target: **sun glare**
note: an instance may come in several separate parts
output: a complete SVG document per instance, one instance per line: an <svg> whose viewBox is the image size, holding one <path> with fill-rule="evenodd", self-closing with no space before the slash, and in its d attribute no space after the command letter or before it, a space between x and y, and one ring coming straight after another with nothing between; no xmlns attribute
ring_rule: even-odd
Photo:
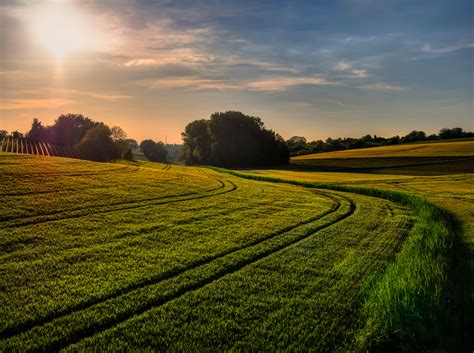
<svg viewBox="0 0 474 353"><path fill-rule="evenodd" d="M91 20L70 2L62 1L49 1L30 9L27 14L27 23L37 44L42 47L49 49L56 57L60 57L72 51L89 49L94 41L93 25Z"/></svg>

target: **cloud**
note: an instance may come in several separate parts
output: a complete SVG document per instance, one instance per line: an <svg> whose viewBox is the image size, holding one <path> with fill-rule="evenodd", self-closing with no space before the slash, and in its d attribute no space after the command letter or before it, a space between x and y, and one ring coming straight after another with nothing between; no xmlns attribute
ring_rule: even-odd
<svg viewBox="0 0 474 353"><path fill-rule="evenodd" d="M352 65L350 63L343 61L339 61L341 62L336 63L336 65L334 65L333 69L337 71L347 71L352 68Z"/></svg>
<svg viewBox="0 0 474 353"><path fill-rule="evenodd" d="M351 74L352 72L353 77L360 78L364 78L368 77L368 71L364 69L359 69L357 70L352 70Z"/></svg>
<svg viewBox="0 0 474 353"><path fill-rule="evenodd" d="M128 95L110 93L104 92L92 92L73 90L65 90L64 92L71 94L81 95L83 96L87 96L99 99L115 102L120 100L132 98Z"/></svg>
<svg viewBox="0 0 474 353"><path fill-rule="evenodd" d="M421 51L428 53L435 54L447 54L461 50L470 48L474 48L474 43L466 43L464 44L463 44L452 46L441 48L431 48L431 45L427 44L424 45L421 49Z"/></svg>
<svg viewBox="0 0 474 353"><path fill-rule="evenodd" d="M375 84L360 85L359 88L369 91L380 92L388 92L403 91L407 89L406 87L399 86L383 83L373 83Z"/></svg>
<svg viewBox="0 0 474 353"><path fill-rule="evenodd" d="M278 91L285 90L290 87L300 85L334 85L337 83L329 81L324 78L318 77L282 77L278 78L274 78L265 80L258 80L250 83L246 86L250 89L265 91Z"/></svg>
<svg viewBox="0 0 474 353"><path fill-rule="evenodd" d="M172 50L166 52L166 54L162 55L152 58L144 58L132 59L127 61L122 65L125 67L154 66L157 66L173 64L189 64L206 63L213 62L216 58L213 56L194 53L194 50L187 48L182 48L178 49Z"/></svg>
<svg viewBox="0 0 474 353"><path fill-rule="evenodd" d="M0 110L16 110L23 109L44 108L57 108L66 105L71 104L76 102L68 99L10 99L8 100L2 101L0 106Z"/></svg>
<svg viewBox="0 0 474 353"><path fill-rule="evenodd" d="M294 86L301 85L334 85L338 83L332 82L320 77L283 77L260 79L245 81L233 81L229 79L217 79L201 78L194 76L187 76L189 77L169 78L147 79L139 81L138 84L151 88L163 88L168 87L185 88L190 90L209 89L222 90L226 89L241 90L266 91L282 91Z"/></svg>

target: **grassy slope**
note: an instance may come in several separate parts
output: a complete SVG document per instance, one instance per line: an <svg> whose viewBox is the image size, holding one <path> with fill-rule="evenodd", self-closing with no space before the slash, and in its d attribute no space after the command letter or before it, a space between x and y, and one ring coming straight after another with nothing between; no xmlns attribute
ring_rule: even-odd
<svg viewBox="0 0 474 353"><path fill-rule="evenodd" d="M298 161L312 159L332 159L355 158L397 157L474 157L474 140L462 141L455 141L434 142L419 144L420 143L404 144L388 146L349 150L330 152L306 155L294 157L293 160Z"/></svg>
<svg viewBox="0 0 474 353"><path fill-rule="evenodd" d="M409 175L392 175L357 173L312 172L293 170L253 170L248 173L264 177L295 180L300 182L323 183L332 183L340 185L357 186L393 191L397 191L422 197L454 215L458 228L455 233L455 240L453 246L451 269L444 295L452 308L444 320L447 324L446 331L440 337L444 346L449 347L454 351L466 351L474 345L473 339L470 334L474 329L472 321L474 304L474 283L473 279L474 267L474 215L473 210L474 196L473 192L474 174L466 174L450 175L449 165L445 165L442 171L447 175L429 176L414 176L413 170L405 168L398 171ZM451 152L460 149L453 143L444 142L435 144L427 144L433 153L447 153L442 144L449 147ZM460 144L464 149L463 155L474 155L474 146L470 140ZM370 160L362 158L364 150L360 150L358 157L360 165L372 164ZM345 156L347 152L332 153L333 161L340 160L338 156Z"/></svg>
<svg viewBox="0 0 474 353"><path fill-rule="evenodd" d="M453 141L407 144L332 152L323 153L300 156L292 158L293 166L297 169L307 168L315 171L338 172L357 172L406 175L440 175L448 173L452 174L470 172L474 172L474 140L464 140L460 141Z"/></svg>
<svg viewBox="0 0 474 353"><path fill-rule="evenodd" d="M204 169L145 163L134 165L111 165L64 159L0 154L0 192L3 201L0 209L1 287L0 298L1 306L0 351L54 350L64 348L71 350L167 349L171 350L236 349L273 350L291 345L294 350L345 350L353 348L356 335L364 325L360 306L362 285L398 252L413 224L413 215L398 204L381 198L337 191L311 190L296 186L252 181Z"/></svg>

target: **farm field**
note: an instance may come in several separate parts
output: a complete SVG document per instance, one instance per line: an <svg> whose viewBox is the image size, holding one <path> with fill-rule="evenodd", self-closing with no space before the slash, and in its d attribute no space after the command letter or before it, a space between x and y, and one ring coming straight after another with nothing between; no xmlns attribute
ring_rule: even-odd
<svg viewBox="0 0 474 353"><path fill-rule="evenodd" d="M341 161L339 166L343 166L347 155L357 156L359 165L366 172L313 172L306 169L293 166L287 169L248 170L244 172L262 178L272 178L295 181L303 183L328 183L353 187L361 187L401 192L407 194L420 196L451 213L457 221L458 225L453 241L452 262L448 289L446 295L454 309L448 322L445 334L443 338L454 351L463 351L474 345L471 333L474 329L472 317L474 317L474 249L474 173L452 174L451 165L446 163L434 176L424 175L419 175L420 169L416 162L416 157L411 157L414 163L412 167L402 168L398 171L401 175L380 174L371 172L369 167L375 163L372 158L364 158L364 156L376 155L376 148L362 150L331 152L332 162L337 165L337 160ZM432 157L457 153L462 156L469 156L474 155L474 141L464 141L457 143L447 143L413 144L413 146L424 146ZM295 158L300 162L309 164L318 163L317 159L325 154L310 155L306 161L303 156ZM400 147L394 150L399 153ZM467 165L465 170L470 171Z"/></svg>
<svg viewBox="0 0 474 353"><path fill-rule="evenodd" d="M0 240L1 256L1 304L0 351L24 352L33 351L175 350L198 351L215 349L256 350L292 349L302 351L345 351L364 345L362 331L366 323L362 311L362 294L365 283L373 274L381 272L403 247L417 221L412 209L386 199L349 192L319 189L249 180L204 168L138 162L134 164L102 164L69 159L8 154L0 154L0 192L2 196Z"/></svg>
<svg viewBox="0 0 474 353"><path fill-rule="evenodd" d="M298 156L292 158L292 164L299 169L306 168L313 171L374 173L388 175L436 175L470 173L474 173L474 139L464 139L460 141L453 140L406 144L331 152Z"/></svg>

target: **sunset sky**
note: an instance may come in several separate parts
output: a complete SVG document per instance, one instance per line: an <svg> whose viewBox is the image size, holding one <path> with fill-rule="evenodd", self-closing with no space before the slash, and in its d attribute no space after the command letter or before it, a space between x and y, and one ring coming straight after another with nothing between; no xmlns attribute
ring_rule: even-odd
<svg viewBox="0 0 474 353"><path fill-rule="evenodd" d="M418 129L431 133L445 127L460 127L473 131L474 4L472 0L377 1L372 0L316 1L52 1L22 1L0 0L0 129L27 131L34 116L49 125L60 113L81 113L95 120L122 127L130 138L164 140L166 133L169 142L181 143L181 133L188 122L206 117L217 111L236 110L262 118L268 128L274 129L286 138L299 134L310 139L347 136L356 137L369 133L388 137Z"/></svg>

